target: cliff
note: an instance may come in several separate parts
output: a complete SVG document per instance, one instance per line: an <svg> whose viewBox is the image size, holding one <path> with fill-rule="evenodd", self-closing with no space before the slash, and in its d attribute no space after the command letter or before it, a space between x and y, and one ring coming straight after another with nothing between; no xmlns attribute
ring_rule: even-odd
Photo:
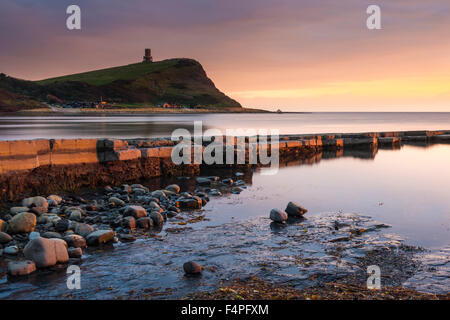
<svg viewBox="0 0 450 320"><path fill-rule="evenodd" d="M97 102L102 97L105 101L124 104L143 104L156 105L162 103L178 104L192 107L225 108L241 108L240 104L217 89L212 81L208 77L201 64L193 59L182 59L172 59L149 63L139 63L59 77L37 81L29 81L18 79L4 75L0 75L0 111L19 110L31 105L35 107L41 102L49 102L58 101L66 103L77 101Z"/></svg>

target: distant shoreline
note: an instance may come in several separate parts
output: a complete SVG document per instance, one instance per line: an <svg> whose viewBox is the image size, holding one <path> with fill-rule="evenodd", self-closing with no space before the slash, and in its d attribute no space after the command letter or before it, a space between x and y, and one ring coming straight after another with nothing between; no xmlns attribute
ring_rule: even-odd
<svg viewBox="0 0 450 320"><path fill-rule="evenodd" d="M122 115L147 114L161 114L165 115L176 114L229 114L252 113L275 113L277 112L260 109L247 108L237 109L226 109L222 110L218 109L173 109L149 107L140 107L138 108L125 108L103 109L81 108L69 108L65 109L59 108L40 108L24 110L13 112L6 112L0 114L13 116L22 115L30 116L51 115L85 115L104 114L111 115L118 114Z"/></svg>

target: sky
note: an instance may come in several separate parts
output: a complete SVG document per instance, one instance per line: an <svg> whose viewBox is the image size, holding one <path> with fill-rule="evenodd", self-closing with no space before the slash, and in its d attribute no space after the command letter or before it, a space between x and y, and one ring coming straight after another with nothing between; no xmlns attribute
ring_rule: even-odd
<svg viewBox="0 0 450 320"><path fill-rule="evenodd" d="M219 89L246 107L291 111L450 111L450 0L179 0L14 0L1 0L0 5L0 71L14 77L35 80L138 62L142 59L144 48L150 47L155 60L186 57L198 60ZM81 30L67 30L66 25L66 9L71 3L81 7ZM366 27L367 7L373 4L381 7L381 30L370 30Z"/></svg>

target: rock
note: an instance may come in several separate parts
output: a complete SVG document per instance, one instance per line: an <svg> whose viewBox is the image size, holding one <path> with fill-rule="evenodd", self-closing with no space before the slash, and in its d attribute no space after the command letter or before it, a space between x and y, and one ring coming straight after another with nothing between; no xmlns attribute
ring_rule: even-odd
<svg viewBox="0 0 450 320"><path fill-rule="evenodd" d="M48 219L48 223L50 223L55 227L58 223L61 219L62 220L60 217L55 215L56 216L49 216Z"/></svg>
<svg viewBox="0 0 450 320"><path fill-rule="evenodd" d="M178 205L180 208L189 209L200 209L202 205L202 201L200 197L194 196L194 197L187 199L182 199L178 201Z"/></svg>
<svg viewBox="0 0 450 320"><path fill-rule="evenodd" d="M179 193L181 189L180 188L177 184L172 184L168 186L165 189L172 192L177 193Z"/></svg>
<svg viewBox="0 0 450 320"><path fill-rule="evenodd" d="M144 189L140 188L133 188L132 193L136 195L137 196L146 194L148 192Z"/></svg>
<svg viewBox="0 0 450 320"><path fill-rule="evenodd" d="M153 201L152 200L149 204L149 209L150 207L151 211L155 210L159 210L160 208L159 204L157 202Z"/></svg>
<svg viewBox="0 0 450 320"><path fill-rule="evenodd" d="M126 184L122 185L122 188L123 192L130 193L132 192L132 187Z"/></svg>
<svg viewBox="0 0 450 320"><path fill-rule="evenodd" d="M288 215L294 217L301 217L308 211L297 203L295 202L289 202L285 210Z"/></svg>
<svg viewBox="0 0 450 320"><path fill-rule="evenodd" d="M2 232L0 232L0 244L4 244L9 243L12 239L12 238L9 234Z"/></svg>
<svg viewBox="0 0 450 320"><path fill-rule="evenodd" d="M233 187L231 191L233 194L239 194L245 189L243 189L239 187Z"/></svg>
<svg viewBox="0 0 450 320"><path fill-rule="evenodd" d="M21 207L11 207L10 210L11 215L13 216L19 213L26 212L30 209L27 207L23 207L23 206Z"/></svg>
<svg viewBox="0 0 450 320"><path fill-rule="evenodd" d="M32 240L40 237L40 233L38 232L31 232L28 237L30 241L31 240Z"/></svg>
<svg viewBox="0 0 450 320"><path fill-rule="evenodd" d="M270 213L270 219L275 222L280 223L284 223L288 218L288 217L287 213L282 211L278 209L272 209Z"/></svg>
<svg viewBox="0 0 450 320"><path fill-rule="evenodd" d="M57 195L51 195L47 197L47 200L51 200L52 201L57 205L58 205L63 202L61 201L63 200L62 197L61 197Z"/></svg>
<svg viewBox="0 0 450 320"><path fill-rule="evenodd" d="M0 219L0 231L6 231L8 226L6 222L4 220Z"/></svg>
<svg viewBox="0 0 450 320"><path fill-rule="evenodd" d="M183 268L186 274L191 275L198 274L202 272L202 267L197 263L193 261L190 261L183 264Z"/></svg>
<svg viewBox="0 0 450 320"><path fill-rule="evenodd" d="M87 236L86 240L88 245L90 245L94 246L106 243L111 241L114 239L115 233L111 230L99 230L93 232Z"/></svg>
<svg viewBox="0 0 450 320"><path fill-rule="evenodd" d="M58 263L64 263L68 262L69 258L67 249L62 240L58 239L47 239L43 237L31 240L24 248L24 254L27 259L33 260L38 268L42 268L52 266Z"/></svg>
<svg viewBox="0 0 450 320"><path fill-rule="evenodd" d="M131 185L132 189L142 189L147 191L149 189L141 184L133 184Z"/></svg>
<svg viewBox="0 0 450 320"><path fill-rule="evenodd" d="M86 241L82 236L75 234L70 234L72 235L68 235L64 236L63 240L67 243L69 247L79 248L83 248L86 247Z"/></svg>
<svg viewBox="0 0 450 320"><path fill-rule="evenodd" d="M110 197L108 201L111 206L121 207L125 206L125 202L122 200L116 197Z"/></svg>
<svg viewBox="0 0 450 320"><path fill-rule="evenodd" d="M11 234L20 233L28 233L34 231L35 226L37 221L36 217L33 213L27 212L23 212L16 215L9 221L8 228L8 233L13 233Z"/></svg>
<svg viewBox="0 0 450 320"><path fill-rule="evenodd" d="M124 211L124 214L130 216L130 215L138 219L143 217L147 216L147 212L144 208L140 206L130 205L131 206L127 206Z"/></svg>
<svg viewBox="0 0 450 320"><path fill-rule="evenodd" d="M37 220L37 224L44 224L48 223L48 216L44 215L42 215L38 217Z"/></svg>
<svg viewBox="0 0 450 320"><path fill-rule="evenodd" d="M66 214L69 218L69 220L76 221L81 221L84 213L82 209L77 207L72 207L66 210Z"/></svg>
<svg viewBox="0 0 450 320"><path fill-rule="evenodd" d="M108 193L113 192L113 188L110 186L105 186L104 190Z"/></svg>
<svg viewBox="0 0 450 320"><path fill-rule="evenodd" d="M32 197L24 199L22 202L22 206L25 207L31 208L32 207L44 207L48 208L48 204L46 199L45 198L40 196L35 196L37 197Z"/></svg>
<svg viewBox="0 0 450 320"><path fill-rule="evenodd" d="M36 271L36 266L34 262L29 260L26 260L22 261L12 261L8 263L8 273L12 276L22 276L30 274L35 271Z"/></svg>
<svg viewBox="0 0 450 320"><path fill-rule="evenodd" d="M119 237L121 242L132 242L136 240L136 237L132 235L128 234L120 234Z"/></svg>
<svg viewBox="0 0 450 320"><path fill-rule="evenodd" d="M221 182L221 183L229 185L232 185L233 184L233 180L230 178L226 178L228 179L223 179Z"/></svg>
<svg viewBox="0 0 450 320"><path fill-rule="evenodd" d="M162 216L160 212L156 211L152 211L149 215L149 216L153 222L153 225L159 226L163 225L164 221L164 217Z"/></svg>
<svg viewBox="0 0 450 320"><path fill-rule="evenodd" d="M42 237L50 239L51 238L63 239L62 238L62 237L60 233L54 232L46 232L42 234Z"/></svg>
<svg viewBox="0 0 450 320"><path fill-rule="evenodd" d="M153 227L153 220L151 218L147 217L142 217L144 218L141 218L136 221L137 225L139 228L148 229L152 227Z"/></svg>
<svg viewBox="0 0 450 320"><path fill-rule="evenodd" d="M215 189L211 189L209 193L210 195L215 196L222 196L222 194L219 190Z"/></svg>
<svg viewBox="0 0 450 320"><path fill-rule="evenodd" d="M69 229L69 220L65 219L61 219L59 220L58 220L55 226L56 231L60 232L64 232Z"/></svg>
<svg viewBox="0 0 450 320"><path fill-rule="evenodd" d="M66 241L62 239L58 238L52 238L48 240L52 240L62 243L65 247L67 249L68 249L68 245Z"/></svg>
<svg viewBox="0 0 450 320"><path fill-rule="evenodd" d="M151 194L152 197L160 198L162 197L166 197L166 193L165 195L164 191L160 190L155 190L157 191L153 191Z"/></svg>
<svg viewBox="0 0 450 320"><path fill-rule="evenodd" d="M237 186L244 186L245 184L246 183L242 180L238 180L234 183L236 187Z"/></svg>
<svg viewBox="0 0 450 320"><path fill-rule="evenodd" d="M122 222L122 226L131 230L134 230L136 227L136 222L135 218L131 216L128 216L124 218Z"/></svg>
<svg viewBox="0 0 450 320"><path fill-rule="evenodd" d="M52 200L48 200L48 203L49 207L55 207L58 205L56 201ZM56 209L54 208L51 210Z"/></svg>
<svg viewBox="0 0 450 320"><path fill-rule="evenodd" d="M70 258L81 258L82 256L82 249L80 247L76 247L74 248L69 248L68 250L68 254Z"/></svg>
<svg viewBox="0 0 450 320"><path fill-rule="evenodd" d="M74 232L79 235L80 235L85 238L90 234L94 232L94 228L91 225L83 223L78 223L75 225Z"/></svg>
<svg viewBox="0 0 450 320"><path fill-rule="evenodd" d="M19 250L18 246L14 245L15 246L9 246L5 248L4 248L3 252L4 254L15 255L19 252Z"/></svg>
<svg viewBox="0 0 450 320"><path fill-rule="evenodd" d="M207 178L201 177L197 177L196 180L197 184L202 185L209 185L211 184L211 180Z"/></svg>
<svg viewBox="0 0 450 320"><path fill-rule="evenodd" d="M170 210L165 212L168 217L171 218L172 218L178 215L178 212Z"/></svg>
<svg viewBox="0 0 450 320"><path fill-rule="evenodd" d="M47 212L48 212L48 207L40 206L42 207L34 207L30 208L30 211L34 213L38 216L39 216Z"/></svg>

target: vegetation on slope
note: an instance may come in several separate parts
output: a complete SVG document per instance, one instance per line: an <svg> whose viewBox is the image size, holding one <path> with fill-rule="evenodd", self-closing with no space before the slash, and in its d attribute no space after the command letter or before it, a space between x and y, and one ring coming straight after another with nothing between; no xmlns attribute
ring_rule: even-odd
<svg viewBox="0 0 450 320"><path fill-rule="evenodd" d="M241 108L240 104L219 91L208 77L202 66L197 61L190 59L170 59L164 61L149 63L139 63L43 80L34 82L17 79L5 76L0 77L0 88L9 94L17 95L25 99L49 102L58 101L66 103L78 101L98 102L101 98L106 101L124 104L145 104L154 105L165 103L184 105L191 107L225 108ZM0 107L4 104L0 94Z"/></svg>

